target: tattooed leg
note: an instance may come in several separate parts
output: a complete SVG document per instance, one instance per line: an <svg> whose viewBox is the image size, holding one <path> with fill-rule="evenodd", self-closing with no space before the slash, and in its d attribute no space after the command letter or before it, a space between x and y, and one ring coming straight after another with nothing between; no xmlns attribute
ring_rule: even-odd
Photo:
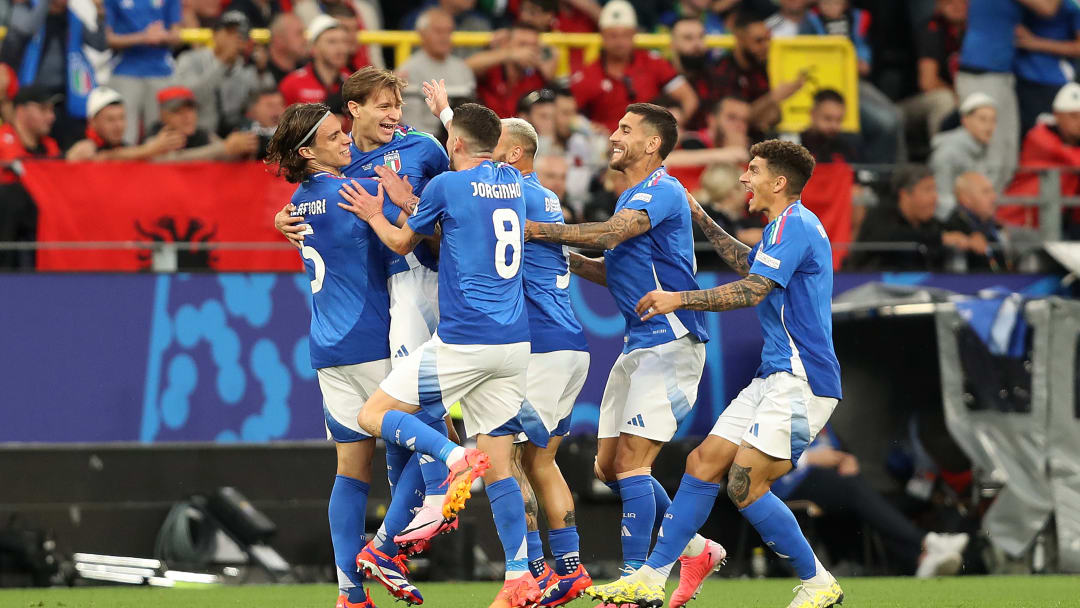
<svg viewBox="0 0 1080 608"><path fill-rule="evenodd" d="M542 507L550 529L557 529L576 525L575 507L572 494L555 460L555 456L562 437L552 437L546 449L529 444L525 448L525 455L523 465Z"/></svg>

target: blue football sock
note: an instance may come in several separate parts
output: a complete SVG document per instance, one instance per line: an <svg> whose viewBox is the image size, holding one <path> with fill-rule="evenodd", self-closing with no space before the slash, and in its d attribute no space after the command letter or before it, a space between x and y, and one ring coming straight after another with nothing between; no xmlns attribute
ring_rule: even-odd
<svg viewBox="0 0 1080 608"><path fill-rule="evenodd" d="M564 576L574 572L580 563L579 548L579 538L576 526L549 530L548 535L548 540L551 551L555 559L555 569L557 574Z"/></svg>
<svg viewBox="0 0 1080 608"><path fill-rule="evenodd" d="M387 478L389 483L391 496L393 495L402 473L409 461L414 456L413 452L405 448L392 443L386 442L386 454Z"/></svg>
<svg viewBox="0 0 1080 608"><path fill-rule="evenodd" d="M664 515L672 503L666 491L659 481L650 475L653 486L653 495L655 507L655 517L653 527L653 532L659 529L664 521Z"/></svg>
<svg viewBox="0 0 1080 608"><path fill-rule="evenodd" d="M675 498L665 515L662 534L658 535L656 544L646 562L650 567L662 572L670 572L670 567L679 557L688 543L708 518L719 491L719 484L702 481L688 474L684 474Z"/></svg>
<svg viewBox="0 0 1080 608"><path fill-rule="evenodd" d="M539 531L527 531L526 537L527 543L527 557L529 564L529 570L535 578L543 575L545 558L543 550L543 545Z"/></svg>
<svg viewBox="0 0 1080 608"><path fill-rule="evenodd" d="M768 546L791 563L800 579L809 580L817 573L816 558L790 509L770 491L740 511L759 533Z"/></svg>
<svg viewBox="0 0 1080 608"><path fill-rule="evenodd" d="M643 564L647 557L652 537L652 528L655 518L655 505L652 479L650 475L636 475L620 479L618 483L622 502L622 517L621 536L624 567L636 570Z"/></svg>
<svg viewBox="0 0 1080 608"><path fill-rule="evenodd" d="M489 484L486 490L496 527L504 551L507 573L518 573L528 571L528 554L526 538L527 528L522 493L516 480L511 477Z"/></svg>
<svg viewBox="0 0 1080 608"><path fill-rule="evenodd" d="M364 575L357 569L356 556L363 548L366 543L365 527L367 498L369 490L369 484L346 476L336 475L329 502L328 515L340 591L352 597L352 593L363 594Z"/></svg>
<svg viewBox="0 0 1080 608"><path fill-rule="evenodd" d="M441 485L446 481L449 472L447 466L442 460L425 455L418 455L420 467L423 477L425 493L427 496L446 495L447 488ZM429 423L430 427L445 437L447 433L446 422L442 419L438 419Z"/></svg>
<svg viewBox="0 0 1080 608"><path fill-rule="evenodd" d="M401 473L396 488L374 541L377 548L388 556L392 557L398 554L398 548L393 540L408 524L412 520L413 510L422 504L424 493L423 488L424 484L418 460L421 455L400 448L411 457Z"/></svg>
<svg viewBox="0 0 1080 608"><path fill-rule="evenodd" d="M397 410L389 410L384 415L381 427L382 438L386 441L417 452L430 455L444 462L454 448L458 446L452 442L444 435L435 430L416 417Z"/></svg>

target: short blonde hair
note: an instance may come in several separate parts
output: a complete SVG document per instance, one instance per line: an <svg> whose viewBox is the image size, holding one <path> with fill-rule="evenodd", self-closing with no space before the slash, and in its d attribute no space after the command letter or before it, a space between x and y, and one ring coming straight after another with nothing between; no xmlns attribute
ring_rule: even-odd
<svg viewBox="0 0 1080 608"><path fill-rule="evenodd" d="M506 118L501 120L502 126L505 131L517 139L524 149L527 155L531 157L536 155L538 147L538 135L532 124L525 120L520 118Z"/></svg>

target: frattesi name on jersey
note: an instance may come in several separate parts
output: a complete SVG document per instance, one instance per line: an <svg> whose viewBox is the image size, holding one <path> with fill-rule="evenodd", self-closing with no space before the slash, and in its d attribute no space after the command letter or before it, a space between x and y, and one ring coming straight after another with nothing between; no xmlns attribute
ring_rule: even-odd
<svg viewBox="0 0 1080 608"><path fill-rule="evenodd" d="M326 199L319 199L319 200L303 202L298 205L295 211L290 214L293 216L305 216L311 214L322 214L326 213Z"/></svg>
<svg viewBox="0 0 1080 608"><path fill-rule="evenodd" d="M522 196L521 185L517 183L513 184L491 184L475 182L470 182L473 189L472 196L477 196L487 198L503 199L518 198Z"/></svg>

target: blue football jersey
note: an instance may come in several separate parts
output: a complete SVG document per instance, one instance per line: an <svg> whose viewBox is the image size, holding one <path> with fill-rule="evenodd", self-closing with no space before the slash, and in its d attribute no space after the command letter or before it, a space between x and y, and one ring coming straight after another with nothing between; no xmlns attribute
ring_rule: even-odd
<svg viewBox="0 0 1080 608"><path fill-rule="evenodd" d="M756 373L759 378L778 372L787 372L807 380L814 395L842 399L839 365L833 347L831 303L833 276L831 246L824 228L815 214L796 201L766 226L761 242L753 248L749 256L750 272L770 279L778 284L756 308L764 336L761 365Z"/></svg>
<svg viewBox="0 0 1080 608"><path fill-rule="evenodd" d="M468 170L442 173L430 181L424 191L416 211L408 220L409 227L418 234L434 235L436 225L441 225L439 284L440 321L437 332L443 342L455 344L505 344L529 341L530 337L522 280L522 255L524 244L525 205L521 173L509 165L486 161Z"/></svg>
<svg viewBox="0 0 1080 608"><path fill-rule="evenodd" d="M361 152L354 142L351 147L351 163L341 171L346 177L372 178L377 176L373 168L381 164L389 167L401 176L407 176L415 194L419 197L430 180L437 175L449 170L449 158L443 147L433 136L404 125L398 125L391 141L369 152ZM388 277L403 272L420 264L437 271L437 259L426 243L421 242L409 256L401 256L385 248ZM391 223L396 223L402 211L386 197L384 207L384 214Z"/></svg>
<svg viewBox="0 0 1080 608"><path fill-rule="evenodd" d="M316 174L302 182L290 200L296 208L292 215L303 216L310 229L306 234L301 253L312 291L309 345L311 364L314 369L361 363L390 358L388 339L390 318L384 246L369 225L336 204L344 201L338 192L344 180L326 172ZM356 180L372 194L378 186L374 180Z"/></svg>
<svg viewBox="0 0 1080 608"><path fill-rule="evenodd" d="M531 352L542 353L563 350L587 351L588 347L582 327L573 312L568 292L570 277L567 251L565 247L551 243L529 240L524 247L524 290L532 345ZM535 173L529 173L523 176L523 191L526 208L526 219L536 222L564 223L560 201L555 193L541 185Z"/></svg>
<svg viewBox="0 0 1080 608"><path fill-rule="evenodd" d="M647 232L622 242L613 249L604 252L607 285L625 319L624 352L666 343L690 334L702 342L708 341L703 311L680 310L642 322L634 307L647 292L657 289L672 291L688 291L700 289L696 281L692 224L685 191L680 181L670 176L662 166L644 180L625 191L618 199L615 212L625 209L644 210L648 214L651 226Z"/></svg>

